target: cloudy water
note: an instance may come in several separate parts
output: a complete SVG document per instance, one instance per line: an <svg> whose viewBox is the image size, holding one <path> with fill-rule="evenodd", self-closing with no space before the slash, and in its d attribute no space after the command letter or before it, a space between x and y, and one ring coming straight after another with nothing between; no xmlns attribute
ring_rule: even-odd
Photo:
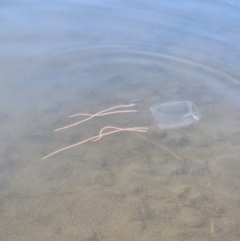
<svg viewBox="0 0 240 241"><path fill-rule="evenodd" d="M240 233L240 58L240 5L238 1L217 0L176 1L125 1L93 0L29 1L1 0L0 5L0 214L0 240L43 240L120 241L125 240L214 241L239 241ZM80 121L86 118L90 120L65 129L53 131ZM93 116L89 115L120 105L121 107ZM49 156L53 152L76 143L80 144ZM165 113L151 113L157 105ZM183 103L191 103L197 116L190 113L192 109ZM183 106L179 110L169 102ZM68 117L79 112L86 115ZM182 118L187 118L187 125L182 124ZM135 129L142 126L149 129ZM162 125L169 127L161 129Z"/></svg>

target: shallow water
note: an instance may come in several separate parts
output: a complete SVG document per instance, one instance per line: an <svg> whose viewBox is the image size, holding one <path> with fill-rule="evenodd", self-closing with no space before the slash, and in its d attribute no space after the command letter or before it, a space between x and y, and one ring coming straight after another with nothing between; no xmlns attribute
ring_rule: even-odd
<svg viewBox="0 0 240 241"><path fill-rule="evenodd" d="M240 141L240 44L240 4L236 1L170 1L163 3L156 1L92 1L13 1L0 1L0 125L0 240L168 240L172 241L225 240L238 241L240 236L240 183L239 145ZM201 115L201 119L197 124L176 129L158 130L149 110L150 106L178 100L189 100L195 104ZM54 133L54 129L74 122L67 117L78 112L92 113L121 104L135 103L139 112L95 118L74 128ZM101 128L108 125L123 127L144 126L150 127L148 133L119 133L107 136L96 142L90 142L41 161L42 157L62 147L73 144L97 134Z"/></svg>

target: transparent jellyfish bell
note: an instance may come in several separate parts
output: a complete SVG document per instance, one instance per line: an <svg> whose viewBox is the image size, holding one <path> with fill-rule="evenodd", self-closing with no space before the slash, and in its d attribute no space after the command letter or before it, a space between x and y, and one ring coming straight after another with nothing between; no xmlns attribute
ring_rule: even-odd
<svg viewBox="0 0 240 241"><path fill-rule="evenodd" d="M194 104L190 101L183 100L185 101L178 101L165 103L155 106L150 107L150 110L155 119L157 125L160 129L164 129L175 128L192 124L197 122L200 120L200 116L199 112Z"/></svg>

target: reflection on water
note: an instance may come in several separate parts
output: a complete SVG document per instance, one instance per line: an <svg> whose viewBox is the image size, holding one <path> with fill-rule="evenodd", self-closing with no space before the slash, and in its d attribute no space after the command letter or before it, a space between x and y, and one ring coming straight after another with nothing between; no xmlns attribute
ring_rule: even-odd
<svg viewBox="0 0 240 241"><path fill-rule="evenodd" d="M179 240L239 240L240 233L239 216L240 127L239 122L240 86L239 57L240 51L238 30L240 26L239 3L226 1L184 1L179 4L174 0L163 4L156 1L118 1L114 4L109 1L44 1L0 1L0 79L0 135L0 240ZM149 109L150 106L178 100L189 100L194 103L201 114L201 120L196 124L177 129L159 130L156 125ZM118 105L135 103L139 112L97 117L68 130L53 132L56 128L69 124L68 116L77 112L92 113ZM149 127L148 133L118 133L107 136L96 142L90 142L41 161L42 157L54 150L70 145L98 134L103 126L115 126L122 127L145 126Z"/></svg>

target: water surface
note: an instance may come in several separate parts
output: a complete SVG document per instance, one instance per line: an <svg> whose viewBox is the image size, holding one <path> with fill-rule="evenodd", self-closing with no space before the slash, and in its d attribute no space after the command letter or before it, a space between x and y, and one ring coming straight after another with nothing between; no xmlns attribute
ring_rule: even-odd
<svg viewBox="0 0 240 241"><path fill-rule="evenodd" d="M240 4L236 1L170 1L163 3L156 1L83 1L79 0L61 1L13 1L0 1L0 155L0 240L117 240L167 240L172 241L225 240L238 241L240 236L240 207L239 183L240 174L239 151L240 135L240 34ZM201 120L193 126L159 131L149 109L152 106L177 100L189 100L195 104L201 115ZM92 113L121 104L135 103L139 112L95 118L73 128L58 133L52 130L74 122L67 117L78 112ZM41 161L42 157L62 147L70 145L98 134L99 130L108 125L121 127L140 126L150 127L148 133L120 133L107 136L96 142L90 142Z"/></svg>

